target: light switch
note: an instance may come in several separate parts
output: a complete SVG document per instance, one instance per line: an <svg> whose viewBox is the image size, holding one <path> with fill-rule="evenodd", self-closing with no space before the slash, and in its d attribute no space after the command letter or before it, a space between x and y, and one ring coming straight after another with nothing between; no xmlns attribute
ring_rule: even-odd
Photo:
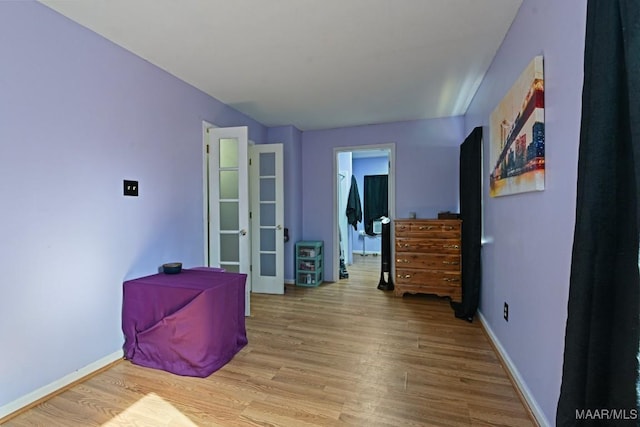
<svg viewBox="0 0 640 427"><path fill-rule="evenodd" d="M126 180L124 180L124 195L127 196L138 196L138 181Z"/></svg>

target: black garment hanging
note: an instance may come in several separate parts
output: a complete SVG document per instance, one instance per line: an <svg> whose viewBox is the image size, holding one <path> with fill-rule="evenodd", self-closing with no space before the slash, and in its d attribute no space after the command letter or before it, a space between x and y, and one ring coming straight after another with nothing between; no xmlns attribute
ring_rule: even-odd
<svg viewBox="0 0 640 427"><path fill-rule="evenodd" d="M638 402L637 397L640 294L640 279L638 271L638 254L640 223L640 68L640 2L629 0L588 0L587 9L581 127L578 166L576 213L571 268L562 382L556 417L556 426L637 426ZM585 418L585 414L602 414L606 409L617 416Z"/></svg>
<svg viewBox="0 0 640 427"><path fill-rule="evenodd" d="M462 221L462 302L451 302L456 317L472 321L476 313L479 302L481 282L481 241L482 215L481 208L482 188L481 169L482 157L481 153L482 143L482 127L476 127L461 145L460 150L459 184L460 194L460 217Z"/></svg>
<svg viewBox="0 0 640 427"><path fill-rule="evenodd" d="M351 185L348 197L346 212L347 219L349 224L352 225L357 231L357 224L362 221L362 210L360 198L356 178L352 174L351 181Z"/></svg>
<svg viewBox="0 0 640 427"><path fill-rule="evenodd" d="M373 221L388 216L388 175L366 175L364 178L364 221L365 231L367 235L374 236L373 229Z"/></svg>

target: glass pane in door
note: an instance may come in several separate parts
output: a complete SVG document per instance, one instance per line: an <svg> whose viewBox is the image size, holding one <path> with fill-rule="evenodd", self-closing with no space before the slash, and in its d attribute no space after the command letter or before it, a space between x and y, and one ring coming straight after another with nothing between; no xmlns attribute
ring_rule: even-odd
<svg viewBox="0 0 640 427"><path fill-rule="evenodd" d="M232 201L233 202L226 201L224 202L220 202L220 231L235 231L239 230L239 206L238 202Z"/></svg>
<svg viewBox="0 0 640 427"><path fill-rule="evenodd" d="M260 248L261 251L276 251L276 234L275 229L271 228L261 228L260 233L261 233Z"/></svg>
<svg viewBox="0 0 640 427"><path fill-rule="evenodd" d="M267 201L275 201L276 197L276 185L275 178L260 178L260 202Z"/></svg>
<svg viewBox="0 0 640 427"><path fill-rule="evenodd" d="M238 168L238 140L235 138L224 138L219 140L220 166L220 168Z"/></svg>
<svg viewBox="0 0 640 427"><path fill-rule="evenodd" d="M261 259L261 264L260 262L261 270L260 274L263 276L276 276L276 254L272 254L264 253L260 255Z"/></svg>
<svg viewBox="0 0 640 427"><path fill-rule="evenodd" d="M232 234L220 234L220 257L221 263L230 262L239 262L239 234L234 233Z"/></svg>
<svg viewBox="0 0 640 427"><path fill-rule="evenodd" d="M239 189L238 183L239 181L239 175L238 170L220 170L219 174L220 198L223 199L238 199Z"/></svg>
<svg viewBox="0 0 640 427"><path fill-rule="evenodd" d="M276 176L276 160L275 153L260 153L260 170L259 174L263 177L266 176Z"/></svg>
<svg viewBox="0 0 640 427"><path fill-rule="evenodd" d="M227 264L221 263L221 268L222 268L227 272L231 272L238 273L240 272L239 265L237 264Z"/></svg>
<svg viewBox="0 0 640 427"><path fill-rule="evenodd" d="M260 226L276 226L276 205L273 203L264 203L260 202Z"/></svg>

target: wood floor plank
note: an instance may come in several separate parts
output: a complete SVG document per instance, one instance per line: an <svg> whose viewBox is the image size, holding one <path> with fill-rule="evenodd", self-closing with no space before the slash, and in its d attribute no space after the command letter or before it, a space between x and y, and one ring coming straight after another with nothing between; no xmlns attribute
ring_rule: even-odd
<svg viewBox="0 0 640 427"><path fill-rule="evenodd" d="M367 426L534 426L480 325L456 319L447 299L427 295L406 295L400 298L378 289L380 257L354 255L355 263L348 267L350 277L335 283L325 283L315 289L287 285L285 295L252 295L252 316L246 319L249 344L226 365L207 378L177 376L163 371L140 367L123 361L7 421L4 426L225 426Z"/></svg>

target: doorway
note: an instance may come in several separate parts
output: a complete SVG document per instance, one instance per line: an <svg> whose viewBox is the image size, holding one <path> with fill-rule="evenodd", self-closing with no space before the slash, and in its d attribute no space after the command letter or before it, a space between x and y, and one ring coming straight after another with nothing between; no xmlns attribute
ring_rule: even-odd
<svg viewBox="0 0 640 427"><path fill-rule="evenodd" d="M283 144L255 144L248 139L248 130L246 126L240 127L220 128L203 120L203 173L204 265L223 268L228 271L243 273L247 275L245 290L245 315L250 316L250 297L252 292L280 294L284 293L284 235Z"/></svg>
<svg viewBox="0 0 640 427"><path fill-rule="evenodd" d="M250 188L251 251L252 293L284 294L284 185L283 162L283 143L265 144L250 145L249 150Z"/></svg>
<svg viewBox="0 0 640 427"><path fill-rule="evenodd" d="M364 192L364 175L388 175L387 193L388 213L390 218L395 218L395 143L334 148L334 252L340 258L336 260L332 281L338 281L345 272L337 266L344 262L348 274L349 265L353 265L354 257L368 257L375 258L380 262L380 258L375 256L381 252L381 237L371 236L364 232L364 218L357 225L357 229L347 223L346 210L347 200L352 183L352 178L354 176L362 204Z"/></svg>
<svg viewBox="0 0 640 427"><path fill-rule="evenodd" d="M211 127L205 129L203 162L206 169L204 173L205 219L206 246L205 251L205 266L222 268L227 271L246 274L245 293L245 315L250 316L251 270L251 250L249 213L249 173L248 150L248 127L235 127L227 128Z"/></svg>

